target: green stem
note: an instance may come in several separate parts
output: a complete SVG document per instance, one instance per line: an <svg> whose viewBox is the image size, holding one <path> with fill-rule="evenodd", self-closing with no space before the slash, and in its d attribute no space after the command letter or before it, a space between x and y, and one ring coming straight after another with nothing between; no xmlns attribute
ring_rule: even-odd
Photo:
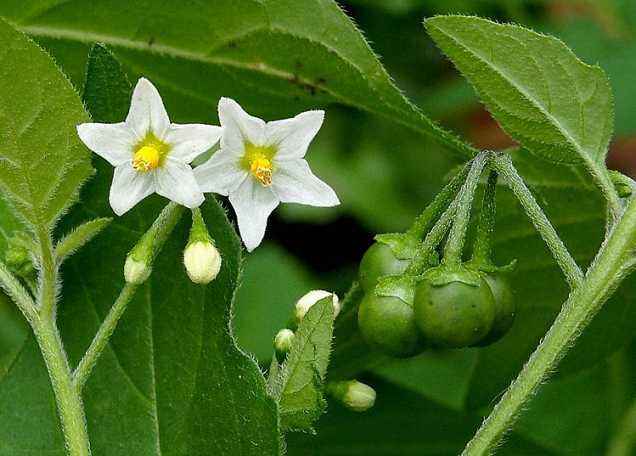
<svg viewBox="0 0 636 456"><path fill-rule="evenodd" d="M431 227L439 216L449 205L454 198L467 176L470 167L470 163L466 163L461 169L441 191L437 195L434 199L418 217L408 231L409 234L417 239L421 239L425 233L429 231Z"/></svg>
<svg viewBox="0 0 636 456"><path fill-rule="evenodd" d="M55 321L48 316L34 320L32 327L48 371L55 397L67 451L69 456L87 456L91 454L82 401L79 391L73 383L71 371Z"/></svg>
<svg viewBox="0 0 636 456"><path fill-rule="evenodd" d="M54 251L50 235L45 229L40 229L38 233L38 243L40 251L40 285L38 302L41 315L44 319L49 318L55 320L56 302L56 293L58 269L54 256Z"/></svg>
<svg viewBox="0 0 636 456"><path fill-rule="evenodd" d="M91 344L75 370L73 374L74 385L78 391L82 391L84 385L110 337L113 333L120 319L127 307L128 302L133 298L137 285L126 283L122 289L118 297L97 332Z"/></svg>
<svg viewBox="0 0 636 456"><path fill-rule="evenodd" d="M482 199L482 203L473 250L473 254L471 262L478 267L485 265L490 266L492 263L491 255L492 247L492 234L494 230L496 213L496 188L498 175L494 170L489 173L488 181Z"/></svg>
<svg viewBox="0 0 636 456"><path fill-rule="evenodd" d="M595 260L589 269L583 282L573 290L553 324L536 350L472 439L465 448L463 455L485 455L496 445L525 404L548 375L555 370L559 362L587 325L624 278L628 272L626 267L636 240L636 199L632 199L623 216L611 232Z"/></svg>
<svg viewBox="0 0 636 456"><path fill-rule="evenodd" d="M562 270L569 284L572 289L576 288L583 280L583 274L575 261L558 235L556 231L524 182L517 172L510 158L507 154L498 155L494 160L494 165L496 170L504 179L523 207L534 226L544 240L559 266Z"/></svg>
<svg viewBox="0 0 636 456"><path fill-rule="evenodd" d="M37 316L37 310L34 302L29 293L22 285L16 277L9 271L4 263L0 261L0 286L16 304L29 323L32 324Z"/></svg>
<svg viewBox="0 0 636 456"><path fill-rule="evenodd" d="M620 197L613 182L607 170L604 165L599 166L598 164L594 163L591 164L586 162L587 168L595 180L607 202L607 205L610 217L610 226L613 226L619 219L623 210Z"/></svg>
<svg viewBox="0 0 636 456"><path fill-rule="evenodd" d="M419 245L414 257L405 272L406 275L416 276L422 273L425 269L435 248L442 240L449 228L455 215L458 203L459 196L453 201L446 211L442 215L427 235L424 241Z"/></svg>
<svg viewBox="0 0 636 456"><path fill-rule="evenodd" d="M471 209L475 191L478 185L481 174L490 154L489 152L481 152L473 161L465 183L461 190L457 204L457 210L454 222L448 240L444 249L444 256L443 263L451 265L458 264L461 262L461 258L465 237L470 217Z"/></svg>

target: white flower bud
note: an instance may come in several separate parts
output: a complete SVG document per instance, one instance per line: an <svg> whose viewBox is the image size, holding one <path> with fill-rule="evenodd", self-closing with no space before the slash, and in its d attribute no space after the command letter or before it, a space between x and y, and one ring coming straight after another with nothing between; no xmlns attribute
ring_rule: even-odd
<svg viewBox="0 0 636 456"><path fill-rule="evenodd" d="M220 270L222 261L221 255L214 245L210 242L196 241L187 246L184 253L184 264L188 275L192 282L199 284L207 284L216 278Z"/></svg>
<svg viewBox="0 0 636 456"><path fill-rule="evenodd" d="M141 284L145 282L148 278L150 274L152 269L146 262L142 261L135 260L132 255L128 255L126 259L124 267L124 275L126 283L137 284Z"/></svg>
<svg viewBox="0 0 636 456"><path fill-rule="evenodd" d="M369 386L356 380L354 380L349 383L348 389L342 399L343 403L350 409L358 412L362 412L368 410L375 404L376 396L375 390Z"/></svg>
<svg viewBox="0 0 636 456"><path fill-rule="evenodd" d="M343 381L330 384L328 390L332 396L348 408L357 412L363 412L373 407L376 397L376 393L373 388L356 380L351 380L349 381Z"/></svg>
<svg viewBox="0 0 636 456"><path fill-rule="evenodd" d="M295 336L294 332L286 328L279 331L276 335L274 341L274 347L277 353L280 357L284 357L290 350Z"/></svg>
<svg viewBox="0 0 636 456"><path fill-rule="evenodd" d="M334 318L340 313L340 305L338 297L336 294L323 290L312 290L300 298L297 302L295 308L295 315L297 322L300 322L311 307L319 301L330 296L331 296L334 310Z"/></svg>

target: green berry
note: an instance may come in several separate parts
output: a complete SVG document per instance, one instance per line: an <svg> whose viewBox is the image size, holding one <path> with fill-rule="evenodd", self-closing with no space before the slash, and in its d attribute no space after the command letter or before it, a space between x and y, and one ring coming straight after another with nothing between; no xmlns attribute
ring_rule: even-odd
<svg viewBox="0 0 636 456"><path fill-rule="evenodd" d="M506 334L511 327L514 321L516 309L512 288L504 274L495 272L486 274L483 277L493 294L495 306L495 317L491 331L478 345L485 346L494 343Z"/></svg>
<svg viewBox="0 0 636 456"><path fill-rule="evenodd" d="M389 246L380 242L376 242L368 249L361 260L359 272L359 280L362 287L365 292L372 293L379 279L384 276L391 275L398 275L403 273L411 261L407 259L403 260L396 258Z"/></svg>
<svg viewBox="0 0 636 456"><path fill-rule="evenodd" d="M366 342L373 348L383 353L396 357L408 357L417 354L422 349L422 339L415 324L413 310L411 306L398 297L386 296L377 296L373 291L365 295L360 304L358 315L358 322L360 330Z"/></svg>
<svg viewBox="0 0 636 456"><path fill-rule="evenodd" d="M495 307L494 298L489 286L480 274L470 271L464 267L451 267L441 266L429 270L418 284L415 291L414 308L415 322L428 342L436 346L450 348L458 348L470 346L480 341L490 333L495 317Z"/></svg>

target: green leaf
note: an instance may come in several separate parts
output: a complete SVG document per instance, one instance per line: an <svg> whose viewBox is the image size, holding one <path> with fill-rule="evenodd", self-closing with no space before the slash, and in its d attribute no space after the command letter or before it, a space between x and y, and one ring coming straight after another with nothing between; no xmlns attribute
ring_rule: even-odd
<svg viewBox="0 0 636 456"><path fill-rule="evenodd" d="M324 411L326 404L322 391L330 356L334 317L332 299L329 297L321 300L311 307L302 320L296 332L291 349L282 367L274 393L279 402L281 421L281 427L285 430L300 431L312 431L314 422Z"/></svg>
<svg viewBox="0 0 636 456"><path fill-rule="evenodd" d="M107 217L105 218L99 218L91 220L80 225L75 228L57 243L55 250L55 254L58 262L62 262L64 260L93 239L97 235L113 220Z"/></svg>
<svg viewBox="0 0 636 456"><path fill-rule="evenodd" d="M76 92L48 55L33 42L4 22L0 20L0 67L4 69L0 73L0 141L0 188L6 201L10 203L15 213L35 231L46 233L76 198L80 185L92 173L88 152L80 143L75 130L75 125L86 121L88 117Z"/></svg>
<svg viewBox="0 0 636 456"><path fill-rule="evenodd" d="M241 267L240 243L223 210L213 197L202 206L202 213L223 257L223 264L217 280L205 287L192 284L180 264L189 229L188 218L184 216L155 262L154 271L148 282L138 290L85 387L84 399L93 454L99 456L212 454L217 455L277 455L281 445L276 404L266 391L265 380L255 362L236 347L230 331L232 305ZM124 216L116 219L101 234L66 262L63 270L64 284L58 320L71 365L77 364L123 285L123 265L126 254L150 225L165 203L163 199L156 197L148 199ZM40 455L44 453L63 456L64 451L51 391L43 364L33 339L29 337L20 354L0 382L0 455ZM121 77L111 80L99 74L104 67L117 67L112 57L103 47L96 47L90 56L85 99L96 121L121 120L125 115L131 94L121 91ZM70 227L89 217L112 215L107 200L113 167L98 158L96 177L83 189L81 202L64 222ZM103 97L110 98L109 112L101 111L94 99Z"/></svg>
<svg viewBox="0 0 636 456"><path fill-rule="evenodd" d="M181 4L166 2L149 7L145 4L123 0L102 0L88 4L80 0L51 5L47 0L35 0L26 9L22 2L11 1L0 4L0 14L49 48L70 74L81 75L83 63L79 49L98 41L112 47L130 75L144 75L157 84L176 119L206 118L216 111L216 104L220 96L236 97L248 111L268 118L296 113L300 110L336 102L362 109L404 124L415 130L428 134L439 129L400 93L362 35L333 0L239 0ZM448 139L469 154L472 150L453 139Z"/></svg>
<svg viewBox="0 0 636 456"><path fill-rule="evenodd" d="M507 132L530 150L551 160L570 163L585 162L590 166L603 167L608 145L613 129L613 99L608 79L600 68L584 64L559 40L533 32L520 26L499 24L475 17L453 16L440 16L425 20L427 32L473 85L486 106Z"/></svg>

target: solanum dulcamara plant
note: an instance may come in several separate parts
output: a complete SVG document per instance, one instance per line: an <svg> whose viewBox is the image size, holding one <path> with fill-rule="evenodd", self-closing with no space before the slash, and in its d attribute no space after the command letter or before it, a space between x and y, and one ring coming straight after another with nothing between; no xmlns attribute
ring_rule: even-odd
<svg viewBox="0 0 636 456"><path fill-rule="evenodd" d="M525 326L525 317L514 278L523 261L498 256L497 232L505 232L496 213L503 192L516 200L562 273L569 296L511 384L485 412L485 418L462 452L467 456L493 453L527 405L636 265L636 204L632 179L607 169L604 161L612 134L613 99L604 71L581 62L561 41L520 27L468 16L437 16L424 21L428 34L474 88L487 109L519 146L502 151L478 150L430 120L399 93L356 28L332 1L321 2L322 15L300 32L292 20L313 9L305 1L290 6L277 1L264 4L273 28L242 55L237 37L229 41L227 55L217 50L204 54L191 43L172 42L160 32L146 43L118 35L103 22L101 32L26 23L0 5L0 38L3 42L2 67L14 70L0 73L0 179L3 232L9 232L0 265L0 285L28 324L27 344L14 355L5 373L0 363L0 412L14 423L0 430L0 454L137 455L281 455L295 448L285 440L294 431L320 437L319 418L336 408L364 414L383 398L368 371L423 356L502 347ZM463 162L405 232L379 234L360 260L357 278L344 296L328 290L307 290L293 303L277 303L290 309L287 322L273 337L271 362L266 370L236 345L232 327L234 297L241 280L242 248L254 252L267 236L267 220L281 202L328 208L341 204L336 190L312 173L310 147L325 121L325 111L306 108L318 93L319 105L341 102L402 123L461 156ZM517 167L518 157L574 171L604 202L603 237L585 270L576 260ZM60 66L26 35L93 43L88 55L81 97ZM179 113L173 118L195 118L178 101L184 92L211 109L195 123L171 123L166 106ZM276 41L289 29L289 39L308 42L305 65L287 63L280 54L299 52ZM198 91L214 71L200 71L204 64L225 72L218 85L228 93ZM165 67L179 75L190 70L196 66L195 84L185 89L166 79ZM241 107L242 98L253 113L285 112L283 120L262 120ZM232 14L224 5L209 5L211 18ZM271 293L267 277L257 283L258 299ZM338 41L325 36L328 23L347 36ZM39 399L54 401L54 408L32 406ZM151 79L168 95L165 103ZM138 79L133 89L127 74ZM348 454L326 449L323 454ZM346 67L338 58L352 59Z"/></svg>

